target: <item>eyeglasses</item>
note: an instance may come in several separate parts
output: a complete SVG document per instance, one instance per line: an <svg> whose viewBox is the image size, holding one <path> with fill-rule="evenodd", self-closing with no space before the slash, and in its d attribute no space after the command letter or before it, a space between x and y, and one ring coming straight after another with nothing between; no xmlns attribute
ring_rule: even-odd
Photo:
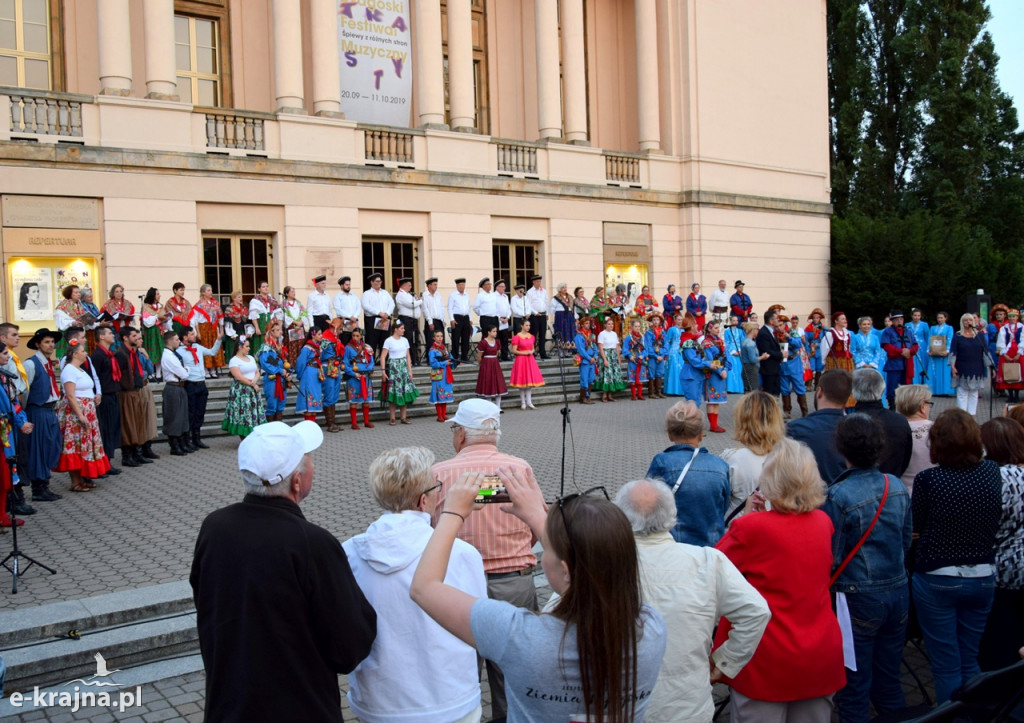
<svg viewBox="0 0 1024 723"><path fill-rule="evenodd" d="M427 495L435 490L439 489L443 486L443 482L439 479L435 479L436 484L428 488L421 493L421 495Z"/></svg>
<svg viewBox="0 0 1024 723"><path fill-rule="evenodd" d="M556 500L562 518L570 548L574 561L576 560L576 553L568 519L565 510L567 504L577 498L589 495L593 493L600 492L606 500L610 501L610 498L604 486L597 486L588 489L580 493L575 493L561 497Z"/></svg>

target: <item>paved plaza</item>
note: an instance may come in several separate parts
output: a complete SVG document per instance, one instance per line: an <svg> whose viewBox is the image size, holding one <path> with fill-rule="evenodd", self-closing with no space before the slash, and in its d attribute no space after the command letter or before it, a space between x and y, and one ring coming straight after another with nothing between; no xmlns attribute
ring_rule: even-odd
<svg viewBox="0 0 1024 723"><path fill-rule="evenodd" d="M0 575L0 607L11 609L187 579L196 533L206 513L241 499L241 488L236 461L237 439L223 437L209 440L210 449L181 458L167 456L165 447L157 447L163 457L155 463L100 482L100 489L81 494L66 493L62 501L38 504L39 512L20 529L19 540L22 550L59 571L52 576L37 568L24 574L17 595L10 594L9 577ZM325 434L325 443L314 455L316 470L314 489L302 506L306 518L326 528L341 540L363 531L381 512L367 490L366 472L370 463L385 447L418 444L431 449L440 461L453 455L450 425L419 417L410 426L380 424L374 429ZM566 491L576 491L603 484L611 496L624 482L643 476L653 456L669 444L664 431L664 413L678 398L632 402L625 398L613 404L572 405L571 432L566 444ZM561 453L561 406L543 406L532 412L508 407L502 418L501 450L525 458L531 463L548 500L558 496ZM137 720L201 719L202 675L201 671L163 681L147 690L147 708L125 711ZM736 444L730 434L708 434L704 445L716 454ZM21 715L21 720L63 720L57 709ZM731 433L735 394L722 409L721 422ZM933 416L954 405L952 398L937 398ZM979 404L978 422L988 420L988 399ZM52 487L61 491L67 488L65 475L57 474ZM10 535L0 537L0 551L9 544ZM74 717L64 714L67 720L88 718L84 710ZM106 712L91 720L112 720ZM1002 401L996 400L995 414L1002 412Z"/></svg>

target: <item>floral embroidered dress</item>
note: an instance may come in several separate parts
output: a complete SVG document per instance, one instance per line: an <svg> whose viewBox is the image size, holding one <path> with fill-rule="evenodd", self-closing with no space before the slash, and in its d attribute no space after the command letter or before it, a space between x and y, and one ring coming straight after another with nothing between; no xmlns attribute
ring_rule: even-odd
<svg viewBox="0 0 1024 723"><path fill-rule="evenodd" d="M276 316L281 317L279 302L271 295L256 294L250 302L249 307L249 318L254 327L254 338L251 348L258 348L262 346L262 339L266 332L270 320Z"/></svg>
<svg viewBox="0 0 1024 723"><path fill-rule="evenodd" d="M102 443L94 398L95 392L92 375L71 364L67 364L61 374L61 391L68 382L75 384L74 393L85 418L84 422L76 415L74 409L66 396L61 398L56 407L57 418L63 441L60 457L54 472L79 471L84 478L96 478L106 473L111 467Z"/></svg>
<svg viewBox="0 0 1024 723"><path fill-rule="evenodd" d="M119 300L111 298L101 307L101 312L111 317L109 321L114 330L114 350L120 348L121 344L119 333L124 326L130 326L135 316L135 308L130 302L123 298Z"/></svg>
<svg viewBox="0 0 1024 723"><path fill-rule="evenodd" d="M58 330L62 333L61 337L57 340L54 355L54 359L59 360L63 358L67 351L68 347L67 343L63 336L64 331L77 323L77 319L84 314L86 310L83 304L72 299L64 299L57 306L55 310L55 319Z"/></svg>
<svg viewBox="0 0 1024 723"><path fill-rule="evenodd" d="M264 393L260 390L233 379L229 393L221 428L231 434L245 437L258 425L266 422L266 407ZM238 368L243 377L251 381L256 378L258 371L258 361L250 354L243 358L232 356L228 364L229 369Z"/></svg>
<svg viewBox="0 0 1024 723"><path fill-rule="evenodd" d="M200 343L204 346L212 349L219 335L219 329L224 315L220 303L215 299L200 298L192 308L191 323L196 329L198 334ZM225 358L223 347L216 355L204 357L204 367L209 370L219 369L225 365Z"/></svg>
<svg viewBox="0 0 1024 723"><path fill-rule="evenodd" d="M225 310L224 316L225 338L223 343L225 358L229 359L233 357L238 347L238 341L240 337L249 335L245 328L249 322L248 315L249 311L247 305L234 303Z"/></svg>
<svg viewBox="0 0 1024 723"><path fill-rule="evenodd" d="M389 403L393 403L397 406L406 406L418 399L419 393L411 377L407 358L410 346L408 340L403 337L390 336L383 344L383 349L388 350L387 365L388 381L386 398Z"/></svg>
<svg viewBox="0 0 1024 723"><path fill-rule="evenodd" d="M346 347L343 359L343 365L346 384L349 405L370 404L374 399L372 381L370 376L374 366L373 350L362 343L358 345L351 341Z"/></svg>
<svg viewBox="0 0 1024 723"><path fill-rule="evenodd" d="M142 310L142 325L143 347L154 364L159 363L164 347L162 335L167 329L165 323L161 323L159 316L164 312L161 307L150 304L144 304Z"/></svg>
<svg viewBox="0 0 1024 723"><path fill-rule="evenodd" d="M430 369L431 389L430 404L447 404L452 402L454 398L453 389L454 378L451 368L451 358L445 345L435 343L429 348L428 357Z"/></svg>
<svg viewBox="0 0 1024 723"><path fill-rule="evenodd" d="M604 360L599 355L599 364L594 389L598 391L612 393L627 389L623 371L620 364L618 345L618 336L615 332L603 331L598 336L598 346L604 350Z"/></svg>
<svg viewBox="0 0 1024 723"><path fill-rule="evenodd" d="M295 371L299 379L299 387L296 402L296 411L312 414L320 411L323 406L323 381L324 377L321 360L321 348L317 342L311 340L304 345L300 353L295 367Z"/></svg>
<svg viewBox="0 0 1024 723"><path fill-rule="evenodd" d="M732 362L726 351L723 340L719 337L706 334L703 341L705 360L710 363L710 369L705 371L704 394L705 401L710 404L723 404L728 401L727 388L727 379L722 379L719 373L723 370L730 371L732 367Z"/></svg>
<svg viewBox="0 0 1024 723"><path fill-rule="evenodd" d="M306 340L306 334L311 325L311 320L304 306L297 300L285 300L281 307L283 316L285 345L287 352L287 359L290 364L294 365Z"/></svg>

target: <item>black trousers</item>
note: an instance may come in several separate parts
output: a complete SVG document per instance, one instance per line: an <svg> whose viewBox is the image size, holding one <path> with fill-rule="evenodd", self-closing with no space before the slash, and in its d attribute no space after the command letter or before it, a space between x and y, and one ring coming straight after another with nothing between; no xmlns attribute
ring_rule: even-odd
<svg viewBox="0 0 1024 723"><path fill-rule="evenodd" d="M772 374L765 374L762 370L761 375L761 387L764 392L773 396L777 397L781 395L781 378L778 373Z"/></svg>
<svg viewBox="0 0 1024 723"><path fill-rule="evenodd" d="M452 342L451 346L452 356L458 361L468 361L470 342L473 330L469 315L454 315L455 326L452 331Z"/></svg>
<svg viewBox="0 0 1024 723"><path fill-rule="evenodd" d="M410 348L410 356L414 366L420 366L419 347L419 336L418 332L417 321L414 317L404 316L398 316L404 326L404 337L408 343Z"/></svg>
<svg viewBox="0 0 1024 723"><path fill-rule="evenodd" d="M389 333L387 330L382 330L374 328L374 324L379 317L373 317L368 315L364 317L365 329L365 341L373 350L375 356L378 356Z"/></svg>
<svg viewBox="0 0 1024 723"><path fill-rule="evenodd" d="M324 331L329 327L330 315L314 315L312 318L314 328L321 329L319 330Z"/></svg>
<svg viewBox="0 0 1024 723"><path fill-rule="evenodd" d="M507 361L510 359L509 350L512 333L510 329L506 328L506 329L498 331L498 338L501 344L500 359L503 361Z"/></svg>
<svg viewBox="0 0 1024 723"><path fill-rule="evenodd" d="M531 332L536 339L537 345L537 350L543 360L548 358L545 346L547 339L547 315L531 315L529 318L531 326Z"/></svg>
<svg viewBox="0 0 1024 723"><path fill-rule="evenodd" d="M521 329L523 321L523 317L513 317L512 330L512 335L518 334Z"/></svg>
<svg viewBox="0 0 1024 723"><path fill-rule="evenodd" d="M186 382L185 385L188 401L188 407L189 429L193 432L198 432L201 428L204 422L209 391L205 382Z"/></svg>
<svg viewBox="0 0 1024 723"><path fill-rule="evenodd" d="M120 406L116 392L101 395L101 403L97 407L97 420L104 449L111 461L115 453L121 446L121 421Z"/></svg>

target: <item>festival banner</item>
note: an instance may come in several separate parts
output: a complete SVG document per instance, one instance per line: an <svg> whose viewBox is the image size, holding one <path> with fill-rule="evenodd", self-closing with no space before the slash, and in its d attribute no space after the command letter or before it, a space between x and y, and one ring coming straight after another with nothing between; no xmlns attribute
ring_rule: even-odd
<svg viewBox="0 0 1024 723"><path fill-rule="evenodd" d="M338 29L341 87L341 109L347 119L362 123L403 127L409 127L412 97L411 31L409 13L409 0L341 0Z"/></svg>

